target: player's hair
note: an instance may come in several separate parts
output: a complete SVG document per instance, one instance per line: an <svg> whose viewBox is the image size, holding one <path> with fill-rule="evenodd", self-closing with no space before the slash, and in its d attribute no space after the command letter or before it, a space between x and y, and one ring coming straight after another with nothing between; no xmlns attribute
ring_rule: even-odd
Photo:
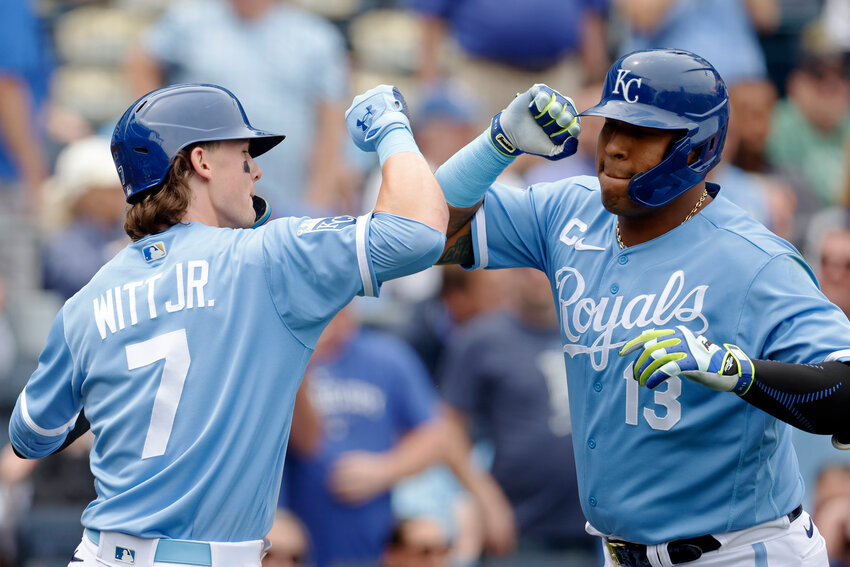
<svg viewBox="0 0 850 567"><path fill-rule="evenodd" d="M200 146L206 148L213 146L217 142L206 142L189 146L179 151L175 156L162 184L152 191L146 191L137 202L135 202L127 212L124 224L124 230L134 243L146 236L159 233L180 222L187 210L191 199L191 190L188 184L188 179L193 170L190 155L194 148Z"/></svg>

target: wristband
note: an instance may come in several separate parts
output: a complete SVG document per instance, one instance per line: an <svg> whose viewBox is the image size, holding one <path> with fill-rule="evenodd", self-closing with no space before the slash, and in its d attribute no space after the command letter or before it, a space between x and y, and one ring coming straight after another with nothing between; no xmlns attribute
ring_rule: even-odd
<svg viewBox="0 0 850 567"><path fill-rule="evenodd" d="M390 130L385 133L376 144L376 149L380 164L382 167L387 158L396 153L407 152L411 152L422 155L411 132L403 124L398 123L397 127Z"/></svg>
<svg viewBox="0 0 850 567"><path fill-rule="evenodd" d="M501 118L502 112L498 112L492 119L490 129L490 140L496 150L503 155L507 157L516 157L524 152L510 142L501 125Z"/></svg>
<svg viewBox="0 0 850 567"><path fill-rule="evenodd" d="M737 381L732 391L739 396L743 396L749 391L754 379L755 371L753 363L740 347L732 344L723 344L727 352L726 356L733 359L736 363L736 367L733 372L728 372L723 368L720 374L729 375L737 375ZM726 366L726 358L724 358L724 367Z"/></svg>
<svg viewBox="0 0 850 567"><path fill-rule="evenodd" d="M435 172L435 176L442 187L447 204L455 208L466 208L477 204L504 169L513 162L515 158L505 155L497 151L490 139L490 130L487 129L473 141L460 150L450 158Z"/></svg>

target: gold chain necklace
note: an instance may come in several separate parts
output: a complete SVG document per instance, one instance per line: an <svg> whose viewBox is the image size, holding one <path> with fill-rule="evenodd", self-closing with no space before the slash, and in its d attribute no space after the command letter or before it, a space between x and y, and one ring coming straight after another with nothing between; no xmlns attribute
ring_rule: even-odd
<svg viewBox="0 0 850 567"><path fill-rule="evenodd" d="M684 219L681 224L683 224L692 218L697 212L700 208L703 203L708 196L707 189L704 189L699 199L693 208ZM621 237L619 223L619 218L616 225L616 236L620 249L625 249L626 247Z"/></svg>

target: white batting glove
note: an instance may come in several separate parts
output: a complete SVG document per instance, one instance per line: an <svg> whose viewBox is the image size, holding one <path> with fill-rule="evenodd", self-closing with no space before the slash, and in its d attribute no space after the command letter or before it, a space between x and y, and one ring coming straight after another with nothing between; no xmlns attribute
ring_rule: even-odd
<svg viewBox="0 0 850 567"><path fill-rule="evenodd" d="M500 153L511 157L524 153L541 156L551 160L557 160L574 154L578 146L578 136L581 130L580 120L573 101L544 84L536 84L527 91L517 96L506 109L495 115L491 123L490 136L493 145Z"/></svg>

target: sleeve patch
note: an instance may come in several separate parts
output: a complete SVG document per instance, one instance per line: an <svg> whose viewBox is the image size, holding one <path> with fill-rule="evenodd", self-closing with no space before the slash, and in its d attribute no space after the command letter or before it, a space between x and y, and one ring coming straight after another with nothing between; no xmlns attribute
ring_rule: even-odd
<svg viewBox="0 0 850 567"><path fill-rule="evenodd" d="M322 231L338 231L343 229L356 223L355 216L342 216L330 217L319 219L308 219L301 222L298 227L297 232L298 236L308 233Z"/></svg>

